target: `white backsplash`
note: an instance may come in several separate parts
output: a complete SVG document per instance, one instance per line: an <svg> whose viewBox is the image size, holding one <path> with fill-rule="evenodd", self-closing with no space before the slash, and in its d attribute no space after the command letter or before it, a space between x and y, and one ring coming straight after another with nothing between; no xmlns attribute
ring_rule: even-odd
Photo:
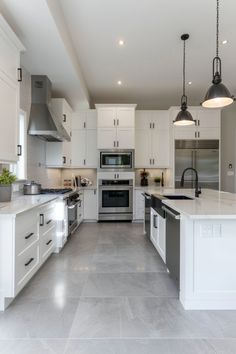
<svg viewBox="0 0 236 354"><path fill-rule="evenodd" d="M145 169L145 171L149 172L148 181L148 185L151 186L155 186L154 178L157 177L161 177L163 171L164 175L164 186L169 186L170 177L169 176L169 170L167 169ZM140 172L144 170L142 169L136 169L135 172L135 184L138 186L140 186L141 177L140 176Z"/></svg>
<svg viewBox="0 0 236 354"><path fill-rule="evenodd" d="M98 184L97 183L97 170L95 169L62 169L61 172L61 180L63 185L63 181L66 180L73 179L74 176L78 176L78 175L84 178L88 178L92 183L94 185Z"/></svg>

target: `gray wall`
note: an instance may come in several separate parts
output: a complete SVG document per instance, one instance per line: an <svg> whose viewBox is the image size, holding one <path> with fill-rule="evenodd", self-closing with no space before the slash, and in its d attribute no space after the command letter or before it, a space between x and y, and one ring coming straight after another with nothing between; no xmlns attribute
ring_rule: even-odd
<svg viewBox="0 0 236 354"><path fill-rule="evenodd" d="M221 189L224 191L231 192L235 193L236 191L235 173L236 173L235 165L236 161L236 103L222 110L221 119ZM232 164L232 169L228 168L230 163Z"/></svg>

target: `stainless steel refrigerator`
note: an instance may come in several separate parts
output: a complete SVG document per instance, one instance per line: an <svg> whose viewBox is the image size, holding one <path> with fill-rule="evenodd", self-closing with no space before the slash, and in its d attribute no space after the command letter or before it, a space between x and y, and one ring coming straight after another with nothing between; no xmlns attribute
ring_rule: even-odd
<svg viewBox="0 0 236 354"><path fill-rule="evenodd" d="M203 188L219 189L219 140L175 140L175 187L179 189L182 173L186 167L193 167L198 171L199 181L199 186ZM191 171L187 171L185 175L185 181L184 188L194 188L194 183L195 175Z"/></svg>

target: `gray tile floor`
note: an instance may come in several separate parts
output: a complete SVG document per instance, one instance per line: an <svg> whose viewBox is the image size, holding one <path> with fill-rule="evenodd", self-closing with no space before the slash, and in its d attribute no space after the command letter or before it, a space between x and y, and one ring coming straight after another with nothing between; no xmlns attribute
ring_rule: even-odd
<svg viewBox="0 0 236 354"><path fill-rule="evenodd" d="M152 245L142 233L142 225L126 223L103 223L99 224L83 224L77 233L73 235L61 253L51 257L5 312L0 314L0 354L133 354L236 354L236 311L184 311L178 300L178 296L175 286L166 272L165 267Z"/></svg>

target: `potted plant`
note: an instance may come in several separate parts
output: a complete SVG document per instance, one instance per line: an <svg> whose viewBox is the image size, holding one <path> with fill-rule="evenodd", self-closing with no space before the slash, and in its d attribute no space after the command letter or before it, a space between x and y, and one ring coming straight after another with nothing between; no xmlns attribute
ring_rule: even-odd
<svg viewBox="0 0 236 354"><path fill-rule="evenodd" d="M0 175L0 202L7 202L11 201L12 191L12 183L16 180L16 176L12 174L9 170L4 168L1 174Z"/></svg>
<svg viewBox="0 0 236 354"><path fill-rule="evenodd" d="M161 179L161 177L154 177L154 182L158 185L160 185Z"/></svg>
<svg viewBox="0 0 236 354"><path fill-rule="evenodd" d="M147 172L144 168L144 170L140 172L141 180L141 186L148 186L148 178L147 178L149 174L149 172Z"/></svg>

